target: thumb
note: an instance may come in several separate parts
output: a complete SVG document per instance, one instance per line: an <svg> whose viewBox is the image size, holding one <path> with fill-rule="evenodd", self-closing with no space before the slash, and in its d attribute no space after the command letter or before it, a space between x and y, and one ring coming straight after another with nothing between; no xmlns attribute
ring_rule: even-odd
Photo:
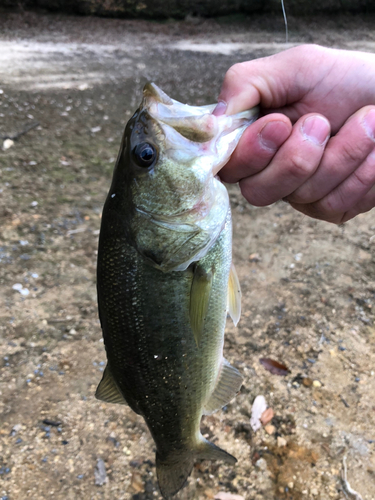
<svg viewBox="0 0 375 500"><path fill-rule="evenodd" d="M233 65L226 73L218 100L218 105L214 112L215 115L226 114L234 114L251 108L259 104L264 108L281 108L298 100L303 96L307 86L311 85L311 79L308 75L310 70L311 56L317 57L321 51L322 47L311 45L301 45L271 56Z"/></svg>
<svg viewBox="0 0 375 500"><path fill-rule="evenodd" d="M218 104L212 114L219 116L225 113L230 115L250 109L260 103L262 99L262 91L264 87L261 81L262 79L259 66L262 66L261 59L247 62L234 64L226 73L218 99Z"/></svg>

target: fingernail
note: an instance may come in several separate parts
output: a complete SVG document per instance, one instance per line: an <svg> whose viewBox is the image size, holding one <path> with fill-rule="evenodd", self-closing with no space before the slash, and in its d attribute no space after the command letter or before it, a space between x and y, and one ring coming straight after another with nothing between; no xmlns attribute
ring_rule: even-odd
<svg viewBox="0 0 375 500"><path fill-rule="evenodd" d="M287 124L282 121L272 121L267 123L259 133L259 140L262 147L273 151L277 150L283 143L287 139L290 134L290 129Z"/></svg>
<svg viewBox="0 0 375 500"><path fill-rule="evenodd" d="M330 126L328 121L324 117L318 116L311 116L306 118L302 125L302 133L304 134L305 138L316 144L320 145L324 145L329 138L330 130Z"/></svg>
<svg viewBox="0 0 375 500"><path fill-rule="evenodd" d="M375 140L375 109L372 109L365 115L364 119L364 123L366 131L369 137L373 140Z"/></svg>
<svg viewBox="0 0 375 500"><path fill-rule="evenodd" d="M212 113L213 115L218 116L224 115L226 111L227 107L227 103L223 101L219 101Z"/></svg>

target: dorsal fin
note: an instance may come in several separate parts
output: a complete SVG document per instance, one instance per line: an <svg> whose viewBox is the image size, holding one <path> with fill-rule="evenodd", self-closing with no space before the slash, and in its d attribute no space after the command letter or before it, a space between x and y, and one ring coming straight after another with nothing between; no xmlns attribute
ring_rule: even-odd
<svg viewBox="0 0 375 500"><path fill-rule="evenodd" d="M214 390L204 408L204 414L210 414L228 404L236 395L240 389L243 379L239 371L235 368L224 358L223 359L219 373L217 383Z"/></svg>
<svg viewBox="0 0 375 500"><path fill-rule="evenodd" d="M232 319L235 326L237 326L239 320L241 315L241 290L240 285L236 271L233 263L232 263L229 277L228 288L228 312Z"/></svg>
<svg viewBox="0 0 375 500"><path fill-rule="evenodd" d="M104 371L102 379L99 384L96 391L95 396L98 399L105 402L121 404L127 404L125 399L120 392L107 364Z"/></svg>

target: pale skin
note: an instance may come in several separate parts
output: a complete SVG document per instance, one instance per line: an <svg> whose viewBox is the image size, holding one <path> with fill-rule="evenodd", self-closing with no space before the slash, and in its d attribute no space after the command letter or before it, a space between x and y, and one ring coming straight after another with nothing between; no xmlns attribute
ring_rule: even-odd
<svg viewBox="0 0 375 500"><path fill-rule="evenodd" d="M253 205L266 206L280 199L288 201L292 207L308 216L339 224L347 221L359 214L368 211L375 206L375 54L331 49L313 45L301 45L272 56L234 65L227 71L214 114L233 114L260 104L261 117L246 130L229 162L219 173L223 181L232 183L239 182L243 196Z"/></svg>

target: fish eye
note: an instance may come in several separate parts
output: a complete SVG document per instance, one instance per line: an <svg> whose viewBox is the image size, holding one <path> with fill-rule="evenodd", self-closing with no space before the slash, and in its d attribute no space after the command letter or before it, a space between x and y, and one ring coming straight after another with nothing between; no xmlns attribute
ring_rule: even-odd
<svg viewBox="0 0 375 500"><path fill-rule="evenodd" d="M138 166L146 168L150 166L154 163L157 153L155 148L152 144L144 142L139 144L134 148L133 153L136 162Z"/></svg>

